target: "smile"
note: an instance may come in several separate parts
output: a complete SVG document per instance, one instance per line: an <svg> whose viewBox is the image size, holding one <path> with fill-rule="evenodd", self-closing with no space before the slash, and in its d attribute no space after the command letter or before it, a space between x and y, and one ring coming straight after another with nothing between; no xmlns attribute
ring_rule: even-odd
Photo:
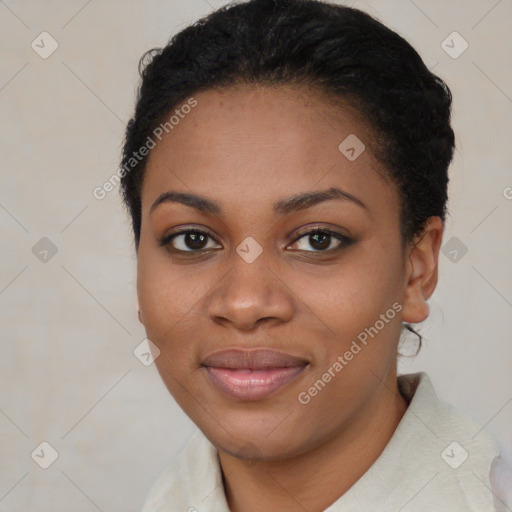
<svg viewBox="0 0 512 512"><path fill-rule="evenodd" d="M218 351L211 353L201 361L201 365L205 370L210 383L216 388L232 399L253 401L265 399L297 378L310 363L308 359L297 355L267 348L251 349L237 347Z"/></svg>
<svg viewBox="0 0 512 512"><path fill-rule="evenodd" d="M239 368L234 369L232 368L204 367L211 383L217 388L230 397L234 399L254 401L263 399L268 397L275 392L288 384L304 371L307 365L297 365L299 366L279 367L261 369Z"/></svg>

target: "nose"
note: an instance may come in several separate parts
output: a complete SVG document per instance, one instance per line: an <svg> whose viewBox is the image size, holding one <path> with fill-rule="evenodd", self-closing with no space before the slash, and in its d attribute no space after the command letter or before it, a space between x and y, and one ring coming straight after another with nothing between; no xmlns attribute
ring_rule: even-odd
<svg viewBox="0 0 512 512"><path fill-rule="evenodd" d="M262 253L256 260L248 263L234 251L232 259L231 269L212 292L208 305L208 314L213 322L226 326L230 325L240 331L250 331L263 323L281 323L289 321L293 316L295 309L295 304L293 294L277 271L269 266L269 262Z"/></svg>

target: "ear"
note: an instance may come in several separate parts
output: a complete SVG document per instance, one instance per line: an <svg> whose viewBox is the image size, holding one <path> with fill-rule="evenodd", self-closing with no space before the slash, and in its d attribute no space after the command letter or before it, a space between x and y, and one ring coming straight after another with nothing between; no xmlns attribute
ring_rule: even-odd
<svg viewBox="0 0 512 512"><path fill-rule="evenodd" d="M438 259L443 233L443 222L439 216L428 217L423 233L412 242L406 249L406 283L402 321L409 323L416 323L424 321L428 317L429 309L426 300L431 296L435 289L438 279Z"/></svg>
<svg viewBox="0 0 512 512"><path fill-rule="evenodd" d="M138 314L138 318L140 323L144 325L144 321L143 320L141 311L140 306L138 302L138 300L137 299Z"/></svg>

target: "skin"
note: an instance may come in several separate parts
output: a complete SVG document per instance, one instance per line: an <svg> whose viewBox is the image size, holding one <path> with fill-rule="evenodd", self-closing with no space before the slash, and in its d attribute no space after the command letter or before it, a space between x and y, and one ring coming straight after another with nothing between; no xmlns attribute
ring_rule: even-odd
<svg viewBox="0 0 512 512"><path fill-rule="evenodd" d="M240 86L230 89L205 91L193 96L199 104L151 151L141 194L142 218L137 287L141 322L160 353L155 362L162 379L176 401L218 449L227 501L232 512L323 510L346 492L368 469L386 446L408 406L397 387L396 357L402 322L421 322L429 315L427 301L436 287L443 226L440 217L429 218L423 235L412 244L403 243L399 230L400 198L392 183L382 177L385 170L373 157L371 128L346 104L335 110L320 92L313 93L286 85L276 88ZM253 402L230 399L210 383L200 363L205 356L220 348L272 348L308 359L310 364L300 376L267 399ZM396 301L402 308L307 405L298 402L298 393L308 390L366 328L372 326ZM329 200L281 216L272 212L274 202L301 193L328 189L335 186L358 198L366 207L347 200ZM223 213L206 214L178 202L164 202L150 213L153 202L165 191L194 193L218 202ZM321 247L302 232L318 224L354 239L353 243L333 251L340 243L333 236ZM200 245L189 244L182 235L163 248L158 241L176 228L199 227L211 233ZM366 149L355 161L349 161L337 147L351 133L366 144ZM264 251L250 264L235 251L247 236L255 239ZM186 254L171 251L172 243Z"/></svg>

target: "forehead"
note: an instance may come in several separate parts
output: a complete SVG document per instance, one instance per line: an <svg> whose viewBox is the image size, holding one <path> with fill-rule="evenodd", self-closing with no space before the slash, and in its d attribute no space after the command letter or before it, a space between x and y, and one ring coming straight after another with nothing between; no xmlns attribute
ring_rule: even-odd
<svg viewBox="0 0 512 512"><path fill-rule="evenodd" d="M147 162L142 195L143 215L149 213L149 209L158 196L168 190L191 192L216 199L228 209L234 212L249 208L265 208L285 197L309 191L340 187L383 214L382 207L392 213L398 208L398 197L393 187L380 176L386 172L373 156L371 128L351 107L342 103L335 108L321 93L294 87L239 86L235 88L203 91L194 95L197 105L174 126L151 151Z"/></svg>

